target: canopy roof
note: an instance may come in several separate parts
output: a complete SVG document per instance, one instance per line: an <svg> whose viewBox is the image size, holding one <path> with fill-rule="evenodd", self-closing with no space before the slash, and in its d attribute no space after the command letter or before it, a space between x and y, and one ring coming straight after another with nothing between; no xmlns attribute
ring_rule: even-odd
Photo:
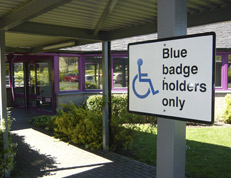
<svg viewBox="0 0 231 178"><path fill-rule="evenodd" d="M41 52L63 47L86 44L104 40L114 40L139 35L151 34L157 32L157 0L72 0L0 0L0 29L6 31L6 48L7 52ZM204 1L198 0L189 0L187 5L188 17L188 27L218 22L231 20L231 1L223 0L208 0Z"/></svg>

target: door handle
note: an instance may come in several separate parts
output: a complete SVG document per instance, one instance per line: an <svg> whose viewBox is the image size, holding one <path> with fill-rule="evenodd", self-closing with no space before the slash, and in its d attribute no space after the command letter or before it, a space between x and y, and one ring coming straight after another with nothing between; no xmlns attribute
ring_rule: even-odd
<svg viewBox="0 0 231 178"><path fill-rule="evenodd" d="M42 100L42 97L38 96L37 95L37 100L40 101Z"/></svg>

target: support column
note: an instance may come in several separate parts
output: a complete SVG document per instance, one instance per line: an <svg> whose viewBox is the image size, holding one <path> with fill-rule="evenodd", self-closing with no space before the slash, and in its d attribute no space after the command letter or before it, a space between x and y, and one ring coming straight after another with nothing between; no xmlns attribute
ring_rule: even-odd
<svg viewBox="0 0 231 178"><path fill-rule="evenodd" d="M178 121L161 118L158 118L157 153L157 178L185 178L185 153L186 141L185 141L186 123L183 121ZM186 35L187 31L187 0L158 0L158 38L172 37L175 36Z"/></svg>
<svg viewBox="0 0 231 178"><path fill-rule="evenodd" d="M2 30L0 30L0 66L1 64L0 71L1 69L0 74L0 108L1 126L2 127L4 122L5 131L3 133L3 146L4 150L7 150L9 148L8 135L8 129L7 110L7 106L6 89L6 77L5 60L5 32ZM7 159L8 155L6 153L4 156L4 159ZM9 173L6 175L4 176L9 177Z"/></svg>
<svg viewBox="0 0 231 178"><path fill-rule="evenodd" d="M111 45L110 41L103 41L103 67L102 65L103 73L103 102L104 100L103 109L103 149L104 151L108 151L109 150L110 132L110 128L111 110L111 62L110 58L111 49Z"/></svg>

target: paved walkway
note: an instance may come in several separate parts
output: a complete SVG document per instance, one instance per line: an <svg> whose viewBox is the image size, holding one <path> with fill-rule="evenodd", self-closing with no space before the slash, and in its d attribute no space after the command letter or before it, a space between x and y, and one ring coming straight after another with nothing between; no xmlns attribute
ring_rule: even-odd
<svg viewBox="0 0 231 178"><path fill-rule="evenodd" d="M11 111L11 116L16 119L13 123L12 128L13 139L18 145L18 149L16 159L16 164L14 172L12 173L12 177L25 178L35 178L39 177L60 178L64 177L69 178L76 177L80 178L84 177L89 178L137 178L155 177L156 171L154 167L148 165L128 158L111 152L97 151L93 153L65 143L32 128L28 121L31 118L35 115L26 111L14 108Z"/></svg>

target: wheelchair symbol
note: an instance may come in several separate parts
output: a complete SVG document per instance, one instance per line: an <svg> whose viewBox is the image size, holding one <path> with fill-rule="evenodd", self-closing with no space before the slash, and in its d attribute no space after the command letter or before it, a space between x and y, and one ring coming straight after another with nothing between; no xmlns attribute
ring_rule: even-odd
<svg viewBox="0 0 231 178"><path fill-rule="evenodd" d="M143 99L147 97L150 93L151 91L153 95L158 94L159 92L159 90L157 90L155 91L151 81L151 79L147 78L142 78L144 77L148 77L148 74L146 73L141 73L141 65L143 64L143 60L142 59L138 59L137 61L138 69L138 74L136 75L135 76L132 83L132 88L135 95L139 98ZM135 88L135 84L137 79L139 79L138 82L148 83L150 88L149 87L146 93L142 95L138 94Z"/></svg>

